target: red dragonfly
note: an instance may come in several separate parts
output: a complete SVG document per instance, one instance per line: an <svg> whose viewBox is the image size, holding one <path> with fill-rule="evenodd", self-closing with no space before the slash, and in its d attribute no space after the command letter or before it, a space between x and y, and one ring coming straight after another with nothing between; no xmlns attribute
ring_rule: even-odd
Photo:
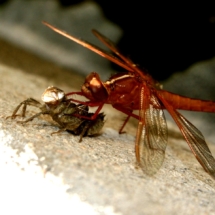
<svg viewBox="0 0 215 215"><path fill-rule="evenodd" d="M206 172L215 177L215 160L210 151L201 132L196 127L177 111L177 109L194 111L211 112L215 112L215 102L184 97L161 89L161 85L150 76L149 74L142 70L128 58L122 55L112 41L97 31L92 29L93 34L111 50L113 54L107 52L96 46L66 33L45 22L42 23L56 32L91 50L125 69L127 71L112 76L106 82L102 82L98 74L93 72L87 76L80 92L71 92L66 95L78 94L85 97L90 100L85 102L72 99L70 100L90 106L96 106L98 107L91 119L95 119L104 104L110 104L116 109L126 114L127 117L119 132L121 133L125 125L131 116L139 120L137 130L135 144L135 153L137 162L144 172L149 175L155 174L161 166L164 160L168 134L166 121L163 110L166 109L170 114L176 123L194 155ZM132 112L139 109L139 114L137 115Z"/></svg>

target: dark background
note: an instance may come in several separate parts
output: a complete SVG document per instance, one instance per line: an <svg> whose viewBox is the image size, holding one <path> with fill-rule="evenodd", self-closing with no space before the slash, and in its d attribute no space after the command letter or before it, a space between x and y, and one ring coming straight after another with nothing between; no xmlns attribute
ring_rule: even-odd
<svg viewBox="0 0 215 215"><path fill-rule="evenodd" d="M130 56L134 62L148 69L154 78L158 80L165 80L171 73L184 70L191 65L196 62L212 58L215 54L215 44L214 40L215 36L215 11L212 2L211 3L203 1L200 3L195 2L193 5L185 3L162 3L142 1L129 1L121 3L111 0L106 1L100 0L95 0L102 8L104 13L107 18L121 27L124 32L123 36L118 44L118 46L123 53ZM71 1L59 0L60 5L65 8L83 1Z"/></svg>
<svg viewBox="0 0 215 215"><path fill-rule="evenodd" d="M147 69L152 76L159 81L162 81L169 77L172 73L184 70L194 63L200 61L212 58L215 54L215 44L214 40L215 36L215 12L212 1L206 1L193 4L173 2L173 3L138 1L130 1L118 2L111 0L95 0L101 7L105 16L111 21L122 27L124 33L119 43L117 44L123 54L130 57L136 63ZM58 2L60 7L66 10L76 4L83 2L83 0L70 1L62 0L54 0ZM0 4L6 4L11 0L0 0ZM122 68L116 68L119 70Z"/></svg>

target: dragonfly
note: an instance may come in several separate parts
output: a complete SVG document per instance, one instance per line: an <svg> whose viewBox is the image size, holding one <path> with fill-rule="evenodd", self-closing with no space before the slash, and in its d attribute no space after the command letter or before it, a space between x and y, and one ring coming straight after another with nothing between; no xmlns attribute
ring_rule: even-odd
<svg viewBox="0 0 215 215"><path fill-rule="evenodd" d="M208 112L215 112L215 102L211 101L196 99L182 96L163 90L161 85L129 58L124 56L110 39L100 33L96 30L92 30L92 33L105 45L112 51L110 52L106 51L86 41L77 38L43 21L43 24L65 37L96 53L123 68L126 72L121 72L111 76L107 81L102 82L99 76L96 72L91 72L86 78L80 92L70 92L66 96L79 95L83 96L89 100L87 102L71 99L72 101L91 106L98 107L91 119L96 118L104 104L110 104L116 109L128 115L118 133L122 133L124 127L131 116L138 120L135 142L135 154L137 163L147 175L153 175L159 170L163 163L165 156L165 152L168 140L168 130L164 110L167 110L175 122L195 157L207 173L215 178L215 160L201 132L177 110L182 110ZM132 113L137 110L138 114Z"/></svg>

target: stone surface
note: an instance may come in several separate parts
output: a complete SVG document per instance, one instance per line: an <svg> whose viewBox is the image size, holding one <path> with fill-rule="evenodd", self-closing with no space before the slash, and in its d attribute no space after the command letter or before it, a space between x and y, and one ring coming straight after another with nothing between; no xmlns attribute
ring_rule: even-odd
<svg viewBox="0 0 215 215"><path fill-rule="evenodd" d="M215 212L215 182L202 168L194 157L183 139L173 126L169 127L169 140L164 163L158 173L152 177L146 176L141 169L135 167L134 145L135 127L132 122L126 127L127 134L119 135L117 129L121 125L123 117L109 106L104 109L107 116L107 122L100 136L92 138L86 137L82 142L78 143L79 138L65 132L60 135L50 135L58 129L41 118L35 120L23 126L19 124L15 120L5 119L19 103L28 97L32 97L39 100L42 93L47 86L56 85L68 92L75 90L70 83L76 82L76 75L68 74L67 70L62 69L26 53L18 69L2 64L0 66L0 87L1 91L0 104L0 166L1 170L0 187L0 214L12 214L16 213L29 214L45 214L49 213L56 214L62 213L67 214L134 214L211 214ZM54 76L50 79L50 75L38 74L33 69L31 75L21 68L26 62L33 62L30 68L36 67L42 72L48 65ZM214 155L215 153L215 145L208 144ZM29 108L28 116L38 111ZM54 79L59 75L61 79Z"/></svg>
<svg viewBox="0 0 215 215"><path fill-rule="evenodd" d="M160 170L152 177L146 176L135 164L134 145L136 126L136 121L132 119L124 129L128 132L119 136L117 131L125 116L115 110L110 106L106 105L103 110L106 115L106 123L101 135L93 138L86 137L78 144L79 137L64 132L60 135L50 135L59 128L52 125L42 117L21 126L16 120L6 119L4 117L11 115L15 107L22 101L29 97L39 100L42 93L48 86L53 85L67 91L79 91L84 78L68 69L63 68L61 64L56 59L56 65L30 53L33 49L29 48L30 52L14 46L2 39L0 43L0 142L0 214L95 214L182 214L215 214L215 181L202 168L193 155L173 123L169 123L169 140L165 160ZM176 92L176 88L196 95L199 85L191 82L197 79L196 74L200 75L202 83L213 85L214 81L213 75L215 59L198 63L182 74L171 78L164 86ZM1 23L0 28L1 36L18 35L24 28L26 33L20 36L30 44L42 51L48 47L57 47L49 39L54 32L46 33L46 42L41 43L43 37L37 32L26 30L26 21L33 19L27 19L23 14L22 19L16 19L15 15L10 17L6 12L1 11L0 16ZM186 113L187 118L202 130L212 152L215 156L213 115L196 113L195 115ZM86 55L78 51L72 67L77 71L85 70L86 73L90 72L89 64L94 68L100 68L99 72L109 68L94 62L89 57L92 53ZM20 7L16 1L11 1L10 5L4 8L8 13L12 10L19 18L21 13L11 9ZM46 13L54 25L60 25L61 21L57 18L50 18L55 13ZM62 48L57 48L54 59L64 58ZM45 8L60 13L50 1L46 2L50 6ZM198 97L205 98L209 91L204 91L206 87L200 87L200 91L205 93ZM28 112L28 117L38 111L32 107ZM44 5L40 4L38 7L42 14L46 14L42 9ZM64 44L64 50L68 49L67 44L72 42L66 40ZM210 78L206 78L200 71L204 71L204 74L210 74ZM68 58L74 57L73 53L67 52ZM11 20L12 25L8 25L8 16ZM61 27L67 31L69 26ZM27 26L31 26L32 22L28 21ZM87 3L87 8L93 10ZM13 21L19 21L16 26ZM60 37L56 36L56 43ZM50 48L52 53L55 48ZM63 24L67 23L65 18Z"/></svg>
<svg viewBox="0 0 215 215"><path fill-rule="evenodd" d="M57 1L20 1L12 0L0 8L0 36L10 42L31 52L44 57L48 60L72 69L86 75L86 68L90 71L98 71L103 68L100 72L101 77L107 78L110 73L109 62L88 51L82 47L54 32L42 24L42 20L46 21L55 26L74 35L79 38L81 37L85 40L91 41L97 45L102 45L91 32L93 28L98 30L116 42L122 33L119 27L112 23L104 17L100 8L96 3L87 1L68 8L67 9L60 7ZM85 64L80 63L80 59Z"/></svg>

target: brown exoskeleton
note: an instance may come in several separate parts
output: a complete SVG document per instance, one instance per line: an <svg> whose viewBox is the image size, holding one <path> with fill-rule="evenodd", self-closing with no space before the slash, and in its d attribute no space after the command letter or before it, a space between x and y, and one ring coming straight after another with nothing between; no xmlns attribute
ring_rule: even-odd
<svg viewBox="0 0 215 215"><path fill-rule="evenodd" d="M26 123L43 114L44 115L46 114L51 116L52 119L58 124L60 128L57 132L53 132L52 134L61 132L65 130L75 135L80 135L80 139L79 142L81 142L83 136L93 136L99 133L102 128L104 124L104 113L99 113L95 120L90 120L81 118L81 116L91 117L95 113L90 113L88 106L85 105L72 103L66 96L64 92L60 89L56 87L48 87L43 94L42 97L43 104L32 98L29 98L20 103L15 109L13 113L10 117L13 119L17 116L17 113L23 104L21 115L23 117L25 117L26 111L27 106L33 106L38 108L42 111L34 115L23 121L18 121L21 123Z"/></svg>

